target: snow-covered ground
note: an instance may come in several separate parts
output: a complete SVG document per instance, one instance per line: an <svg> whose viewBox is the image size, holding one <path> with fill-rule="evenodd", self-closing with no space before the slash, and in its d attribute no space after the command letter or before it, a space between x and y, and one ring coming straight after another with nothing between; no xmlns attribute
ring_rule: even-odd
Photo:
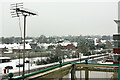
<svg viewBox="0 0 120 80"><path fill-rule="evenodd" d="M19 71L19 67L17 67L15 66L19 64L19 59L15 59L13 60L10 61L12 62L0 63L0 73L4 74L2 73L4 73L4 68L7 66L12 66L13 68L14 69L10 69L9 72L14 72L12 73L17 72ZM29 58L31 59L25 58L25 60L30 60L30 61L32 65L30 65L31 70L32 68L36 68L38 66L34 64L33 65L33 61L37 61L38 59L41 60L41 57L38 57L34 58ZM28 70L28 63L25 63L25 69ZM23 64L23 59L20 59L20 64ZM46 57L42 57L42 59L46 59ZM20 67L21 72L22 71L22 67Z"/></svg>
<svg viewBox="0 0 120 80"><path fill-rule="evenodd" d="M0 74L4 74L4 69L6 66L13 66L13 69L11 69L9 70L9 74L11 71L12 73L19 72L19 67L16 67L17 64L19 64L19 59L14 59L14 60L11 60L11 62L7 62L7 63L0 63ZM36 69L36 68L40 68L40 67L46 67L51 65L58 64L58 62L55 62L55 63L45 64L45 65L37 65L32 62L38 60L38 59L41 60L41 57L31 58L29 60L30 60L30 63L32 63L30 64L30 69ZM80 59L80 58L64 59L64 61L63 62L68 62L68 61L70 62L76 60ZM88 58L88 57L98 56L98 55L102 55L103 54L91 55L91 56L81 56L81 60L82 58ZM25 70L28 70L28 66L29 66L28 63L25 63ZM23 60L22 59L20 59L20 64L22 64L23 63ZM21 66L20 71L22 71L23 68ZM46 59L46 57L42 57L42 59ZM25 59L25 60L28 60L28 58ZM101 58L101 57L98 57ZM33 64L31 65L31 64Z"/></svg>

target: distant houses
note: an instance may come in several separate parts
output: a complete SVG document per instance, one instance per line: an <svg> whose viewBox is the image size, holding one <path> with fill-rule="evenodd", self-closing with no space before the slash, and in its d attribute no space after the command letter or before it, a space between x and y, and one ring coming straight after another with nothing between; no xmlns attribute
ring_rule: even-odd
<svg viewBox="0 0 120 80"><path fill-rule="evenodd" d="M19 43L16 43L12 44L0 44L0 49L1 51L0 52L3 53L15 53L22 52L24 48L23 46L24 45ZM25 50L28 51L30 51L32 49L30 45L29 44L28 42L25 46Z"/></svg>
<svg viewBox="0 0 120 80"><path fill-rule="evenodd" d="M46 50L51 51L53 51L53 53L56 49L58 45L60 45L60 49L65 52L66 51L68 53L73 52L75 53L78 49L78 42L71 42L68 40L66 40L62 39L57 41L53 43L45 43L39 42L36 40L32 39L29 39L25 40L25 50L28 51L38 52L43 51L48 51ZM24 41L22 41L18 43L0 44L0 53L16 53L23 52L24 46L23 48L24 44ZM112 49L113 47L113 41L108 39L110 39L110 38L105 36L99 39L97 38L88 38L90 39L94 39L94 44L97 50L104 49ZM106 39L108 40L105 40Z"/></svg>
<svg viewBox="0 0 120 80"><path fill-rule="evenodd" d="M60 48L63 49L74 50L76 49L75 45L71 44L67 44L69 45L63 46Z"/></svg>
<svg viewBox="0 0 120 80"><path fill-rule="evenodd" d="M107 49L112 49L113 47L113 42L111 38L106 36L101 37L97 38L87 37L78 37L69 39L68 37L68 39L62 38L46 38L43 36L40 38L29 38L25 40L25 51L31 51L37 53L35 54L44 53L50 53L51 55L60 54L64 54L69 56L73 55L78 56L79 53L84 54L86 55L90 53L90 54L94 54L98 53L102 50ZM0 43L0 53L4 54L11 53L22 53L24 48L24 41L22 40L23 41L17 40L19 41L14 41L14 44L13 42L11 43L3 43L5 44ZM103 52L105 52L104 50Z"/></svg>
<svg viewBox="0 0 120 80"><path fill-rule="evenodd" d="M23 52L24 48L24 45L23 44L19 44L16 46L14 46L12 51L14 52L12 53L16 53ZM25 51L30 51L32 49L29 43L25 44Z"/></svg>
<svg viewBox="0 0 120 80"><path fill-rule="evenodd" d="M56 43L42 43L40 44L39 42L38 46L41 47L45 47L43 48L48 49L48 47L49 47L52 46L50 47L54 46L54 48L58 46L56 45L60 45L61 47L61 49L76 49L77 45L77 42L72 42L68 41L64 40L66 41L60 41Z"/></svg>
<svg viewBox="0 0 120 80"><path fill-rule="evenodd" d="M44 50L47 50L51 48L54 50L56 49L57 45L61 45L61 49L72 50L76 50L77 46L77 42L72 42L64 40L66 41L60 41L56 43L38 43L34 40L30 39L31 40L25 40L25 51L29 51L33 50L34 51L38 50L39 51L38 49L44 48ZM7 44L0 44L0 53L18 53L23 51L24 47L24 42L23 41L19 43Z"/></svg>
<svg viewBox="0 0 120 80"><path fill-rule="evenodd" d="M94 43L96 47L96 49L112 49L113 47L113 40L98 39L96 37L94 40Z"/></svg>

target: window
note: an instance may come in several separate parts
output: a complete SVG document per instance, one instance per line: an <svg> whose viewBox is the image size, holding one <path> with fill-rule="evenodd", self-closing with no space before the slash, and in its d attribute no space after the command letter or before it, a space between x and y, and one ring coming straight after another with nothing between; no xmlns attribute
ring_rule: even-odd
<svg viewBox="0 0 120 80"><path fill-rule="evenodd" d="M115 62L119 62L120 60L120 55L114 55L114 60Z"/></svg>
<svg viewBox="0 0 120 80"><path fill-rule="evenodd" d="M120 48L120 42L114 42L114 48Z"/></svg>

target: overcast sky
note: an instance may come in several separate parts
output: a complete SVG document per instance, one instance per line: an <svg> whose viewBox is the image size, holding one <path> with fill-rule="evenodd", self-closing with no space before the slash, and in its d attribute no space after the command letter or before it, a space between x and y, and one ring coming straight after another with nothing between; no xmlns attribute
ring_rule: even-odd
<svg viewBox="0 0 120 80"><path fill-rule="evenodd" d="M28 1L24 2L24 7L32 10L38 12L38 16L33 16L27 17L27 31L26 35L29 36L33 36L37 37L41 35L51 36L55 36L55 35L59 36L72 35L112 35L112 34L117 32L117 26L115 22L112 20L117 19L118 15L118 0L88 0L83 1L73 0L57 0L59 1L51 0L52 1L44 0L37 1L33 0ZM18 23L18 18L12 18L10 12L10 4L13 3L9 0L7 1L1 2L1 18L2 16L0 23L0 36L8 37L13 36L20 36L20 31ZM23 17L20 17L22 30L23 32Z"/></svg>

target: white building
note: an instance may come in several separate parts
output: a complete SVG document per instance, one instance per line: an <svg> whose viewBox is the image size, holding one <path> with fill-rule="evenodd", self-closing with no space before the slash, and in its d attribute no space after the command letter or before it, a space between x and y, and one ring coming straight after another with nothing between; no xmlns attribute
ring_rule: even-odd
<svg viewBox="0 0 120 80"><path fill-rule="evenodd" d="M24 45L23 44L19 44L15 43L13 44L0 44L0 48L2 51L0 52L7 53L13 53L19 50L23 50L24 49ZM25 45L25 50L31 50L31 46L28 44L30 43L26 44Z"/></svg>

